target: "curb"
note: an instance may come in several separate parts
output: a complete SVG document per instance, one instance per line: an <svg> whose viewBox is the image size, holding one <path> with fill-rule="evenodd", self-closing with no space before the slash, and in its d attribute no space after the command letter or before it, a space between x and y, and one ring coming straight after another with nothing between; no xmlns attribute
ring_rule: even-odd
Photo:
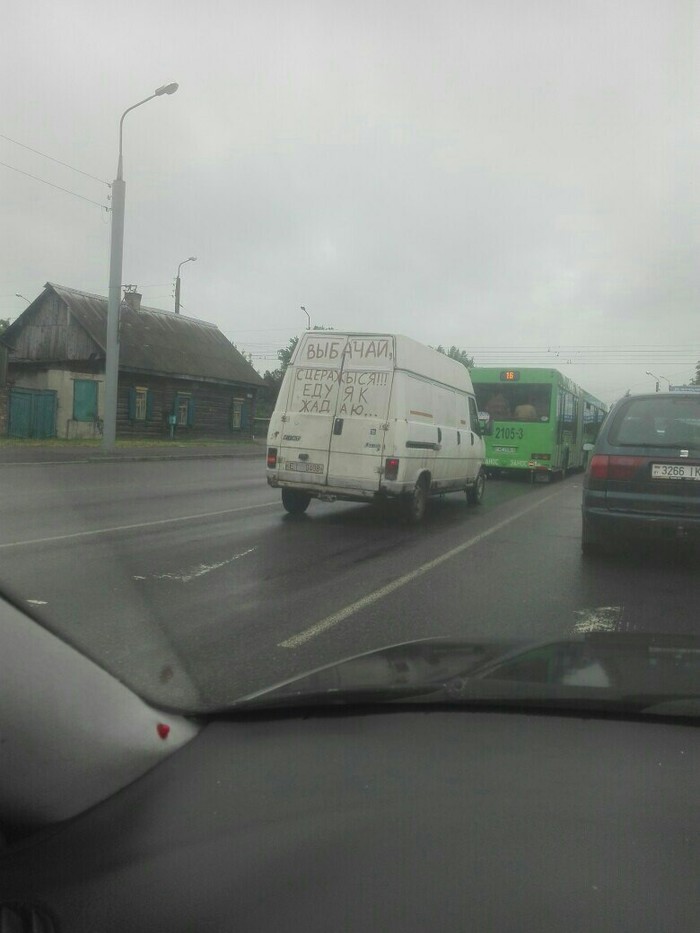
<svg viewBox="0 0 700 933"><path fill-rule="evenodd" d="M66 459L57 458L47 459L17 460L5 460L0 453L0 467L9 466L58 465L97 463L137 462L158 461L186 461L210 459L231 460L265 458L265 449L259 449L254 451L221 453L220 452L204 453L167 454L163 453L145 454L137 454L89 456Z"/></svg>

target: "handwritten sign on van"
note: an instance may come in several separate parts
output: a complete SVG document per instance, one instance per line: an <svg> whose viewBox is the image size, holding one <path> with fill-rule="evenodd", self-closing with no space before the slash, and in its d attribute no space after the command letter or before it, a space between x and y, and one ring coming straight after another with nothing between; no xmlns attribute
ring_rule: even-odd
<svg viewBox="0 0 700 933"><path fill-rule="evenodd" d="M340 368L349 364L390 368L393 360L393 340L388 337L332 337L307 337L295 361L298 366L307 363L315 365L320 364L335 368Z"/></svg>
<svg viewBox="0 0 700 933"><path fill-rule="evenodd" d="M391 373L366 370L347 370L305 367L298 367L295 372L289 407L290 411L301 413L364 417L385 417L388 404L388 392Z"/></svg>

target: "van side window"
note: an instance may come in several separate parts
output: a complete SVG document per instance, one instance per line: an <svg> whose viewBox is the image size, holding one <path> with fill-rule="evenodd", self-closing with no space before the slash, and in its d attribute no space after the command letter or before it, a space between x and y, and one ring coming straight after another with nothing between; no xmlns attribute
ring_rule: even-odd
<svg viewBox="0 0 700 933"><path fill-rule="evenodd" d="M469 397L469 401L470 423L471 430L476 433L480 433L478 417L478 412L476 407L476 403L473 397Z"/></svg>

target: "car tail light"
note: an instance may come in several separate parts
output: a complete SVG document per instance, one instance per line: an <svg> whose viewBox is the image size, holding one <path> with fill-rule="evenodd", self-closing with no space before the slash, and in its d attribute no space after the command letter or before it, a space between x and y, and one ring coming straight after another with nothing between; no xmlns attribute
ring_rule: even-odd
<svg viewBox="0 0 700 933"><path fill-rule="evenodd" d="M641 464L645 462L644 458L632 456L610 456L609 461L608 479L613 480L624 480L631 479L637 472Z"/></svg>
<svg viewBox="0 0 700 933"><path fill-rule="evenodd" d="M592 457L589 464L589 476L591 479L604 480L608 478L609 457L606 455L601 455L597 454Z"/></svg>
<svg viewBox="0 0 700 933"><path fill-rule="evenodd" d="M589 478L597 480L627 480L633 478L641 465L645 462L645 458L632 456L610 456L597 454L592 457L589 466Z"/></svg>
<svg viewBox="0 0 700 933"><path fill-rule="evenodd" d="M397 479L398 474L399 462L399 458L386 458L385 465L384 476L386 480L392 481Z"/></svg>
<svg viewBox="0 0 700 933"><path fill-rule="evenodd" d="M277 464L277 448L269 447L267 454L267 468L272 469L276 468Z"/></svg>

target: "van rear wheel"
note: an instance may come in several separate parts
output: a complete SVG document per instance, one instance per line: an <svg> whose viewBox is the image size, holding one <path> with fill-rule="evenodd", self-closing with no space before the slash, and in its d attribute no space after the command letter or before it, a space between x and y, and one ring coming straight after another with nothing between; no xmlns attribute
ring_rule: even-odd
<svg viewBox="0 0 700 933"><path fill-rule="evenodd" d="M291 514L303 514L308 507L311 497L309 494L297 490L286 488L282 488L282 503L285 510Z"/></svg>
<svg viewBox="0 0 700 933"><path fill-rule="evenodd" d="M485 478L484 471L481 469L473 485L466 490L467 502L471 505L479 505L482 501L485 488Z"/></svg>
<svg viewBox="0 0 700 933"><path fill-rule="evenodd" d="M420 478L416 484L412 493L405 498L403 503L405 519L411 524L418 524L423 520L425 513L427 502L427 485L425 479Z"/></svg>

